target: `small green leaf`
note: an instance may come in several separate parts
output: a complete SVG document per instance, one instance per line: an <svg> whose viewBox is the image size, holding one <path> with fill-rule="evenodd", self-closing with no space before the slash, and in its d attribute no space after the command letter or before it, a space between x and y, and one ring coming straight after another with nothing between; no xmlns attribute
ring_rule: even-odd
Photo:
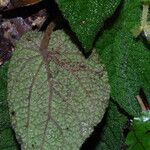
<svg viewBox="0 0 150 150"><path fill-rule="evenodd" d="M9 94L8 98L9 102L10 110L15 113L15 116L11 115L13 126L14 128L23 150L32 150L34 149L39 150L43 149L44 150L75 150L79 149L84 141L91 133L95 125L100 122L103 117L106 108L108 104L109 94L110 94L107 76L103 65L95 54L88 60L83 57L81 53L68 37L63 31L57 31L52 34L50 44L48 50L45 50L41 53L39 49L41 33L30 33L23 37L19 43L10 63L9 74L9 85L8 83Z"/></svg>
<svg viewBox="0 0 150 150"><path fill-rule="evenodd" d="M120 150L122 145L123 145L124 141L123 132L123 128L125 124L127 121L127 117L120 113L117 108L113 102L110 102L108 112L107 111L105 118L106 116L105 124L100 134L101 135L99 140L100 140L98 145L96 149L97 150Z"/></svg>
<svg viewBox="0 0 150 150"><path fill-rule="evenodd" d="M8 63L6 63L6 64L0 67L0 150L18 150L17 143L15 140L12 129L10 119L8 107L7 98L7 77Z"/></svg>
<svg viewBox="0 0 150 150"><path fill-rule="evenodd" d="M98 40L96 47L99 54L105 64L108 71L109 79L111 87L111 95L116 102L126 111L130 114L134 116L138 115L140 112L140 107L136 98L139 93L140 89L143 89L147 96L149 103L150 101L150 63L150 51L145 44L141 41L134 38L131 31L133 29L140 23L142 13L141 8L142 4L140 0L126 0L122 11L119 17L117 22L113 25L112 29L105 31L102 37Z"/></svg>
<svg viewBox="0 0 150 150"><path fill-rule="evenodd" d="M143 111L140 117L135 117L132 124L131 128L126 140L126 144L128 145L128 150L149 150L150 146L150 111L145 111L144 113Z"/></svg>
<svg viewBox="0 0 150 150"><path fill-rule="evenodd" d="M121 0L58 0L57 2L64 15L69 22L73 31L75 32L79 40L82 44L86 51L87 52L92 49L92 45L96 35L100 29L103 25L105 20L113 14L117 7L120 3Z"/></svg>

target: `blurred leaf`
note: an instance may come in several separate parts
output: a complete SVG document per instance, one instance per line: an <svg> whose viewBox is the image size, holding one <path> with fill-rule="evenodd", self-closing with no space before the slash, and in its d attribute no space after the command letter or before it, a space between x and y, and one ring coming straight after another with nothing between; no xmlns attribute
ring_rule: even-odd
<svg viewBox="0 0 150 150"><path fill-rule="evenodd" d="M120 3L121 0L57 0L57 2L64 15L69 22L73 31L75 32L79 40L82 44L86 51L87 52L92 49L92 45L96 35L100 29L102 26L103 28L104 21L113 14L117 7Z"/></svg>
<svg viewBox="0 0 150 150"><path fill-rule="evenodd" d="M108 71L109 79L111 87L111 95L114 100L126 111L131 115L135 116L140 113L140 107L135 97L140 94L138 93L141 87L147 95L148 100L150 103L150 51L140 40L136 40L133 36L131 30L135 28L140 22L141 16L141 0L126 0L121 14L117 20L118 20L113 26L112 28L104 32L104 34L99 39L96 46L97 47L97 51L105 64Z"/></svg>
<svg viewBox="0 0 150 150"><path fill-rule="evenodd" d="M150 0L141 0L142 2L146 4L150 4Z"/></svg>
<svg viewBox="0 0 150 150"><path fill-rule="evenodd" d="M15 112L15 115L11 116L16 133L20 139L23 150L30 150L34 149L39 150L43 149L46 150L52 149L53 150L75 150L79 149L84 141L91 133L95 125L100 122L103 117L106 108L108 104L109 94L110 94L107 76L104 67L94 53L88 60L83 57L81 53L77 48L70 40L68 36L62 31L55 31L52 35L48 50L39 51L39 47L41 38L41 33L31 33L24 36L17 46L17 49L14 54L10 63L9 74L9 82L8 86L9 90L9 96L8 96L11 112Z"/></svg>
<svg viewBox="0 0 150 150"><path fill-rule="evenodd" d="M140 117L135 117L133 121L132 125L130 129L130 131L127 137L126 142L129 147L128 146L128 150L149 150L150 148L150 111L146 111L142 113Z"/></svg>

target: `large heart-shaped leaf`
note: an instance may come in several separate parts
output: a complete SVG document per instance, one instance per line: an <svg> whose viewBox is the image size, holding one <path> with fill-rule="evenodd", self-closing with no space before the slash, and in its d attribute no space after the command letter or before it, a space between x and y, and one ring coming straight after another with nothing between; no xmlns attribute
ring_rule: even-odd
<svg viewBox="0 0 150 150"><path fill-rule="evenodd" d="M117 7L120 3L121 0L57 0L57 2L65 17L69 22L73 31L75 32L79 40L82 44L82 45L85 49L87 53L92 47L93 42L97 33L103 25L105 20L113 14Z"/></svg>
<svg viewBox="0 0 150 150"><path fill-rule="evenodd" d="M103 115L108 104L109 94L109 87L105 70L99 59L93 54L88 60L83 57L75 45L70 40L68 36L62 31L55 31L52 35L48 50L45 50L41 53L39 49L39 45L41 38L41 33L31 33L26 35L19 43L10 63L9 74L9 81L8 86L9 90L9 94L8 98L13 126L16 132L18 140L19 140L23 150L50 150L48 149L57 150L59 149L64 150L78 150L86 138L90 135L93 130L93 128L103 117Z"/></svg>

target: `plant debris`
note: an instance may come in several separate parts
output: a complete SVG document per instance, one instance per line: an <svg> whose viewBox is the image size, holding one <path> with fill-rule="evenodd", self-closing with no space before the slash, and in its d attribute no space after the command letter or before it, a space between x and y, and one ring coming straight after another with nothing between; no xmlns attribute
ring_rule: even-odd
<svg viewBox="0 0 150 150"><path fill-rule="evenodd" d="M20 39L23 34L32 30L38 30L41 28L47 17L47 14L45 10L42 10L37 13L27 17L28 18L19 17L8 19L6 19L1 16L0 17L0 65L4 64L3 63L11 58L13 50L15 49L16 41ZM5 1L1 0L0 3L0 11L2 11L11 10L16 8L16 5L10 1L9 0Z"/></svg>

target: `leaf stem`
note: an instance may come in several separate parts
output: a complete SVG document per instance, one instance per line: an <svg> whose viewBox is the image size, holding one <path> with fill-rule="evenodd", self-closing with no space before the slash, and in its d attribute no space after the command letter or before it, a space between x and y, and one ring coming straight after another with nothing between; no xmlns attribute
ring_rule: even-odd
<svg viewBox="0 0 150 150"><path fill-rule="evenodd" d="M142 111L146 111L147 110L143 102L142 98L138 95L137 94L136 99L137 99L140 106L142 110Z"/></svg>
<svg viewBox="0 0 150 150"><path fill-rule="evenodd" d="M48 49L48 45L50 40L51 35L55 27L55 24L52 22L51 22L46 29L46 31L44 33L43 37L41 41L40 47L40 51L42 51Z"/></svg>

